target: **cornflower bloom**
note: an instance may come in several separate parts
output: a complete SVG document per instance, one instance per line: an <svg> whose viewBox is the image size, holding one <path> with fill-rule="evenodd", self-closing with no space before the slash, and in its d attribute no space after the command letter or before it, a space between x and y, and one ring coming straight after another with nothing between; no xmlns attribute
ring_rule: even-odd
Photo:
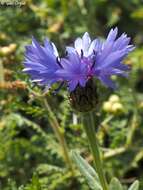
<svg viewBox="0 0 143 190"><path fill-rule="evenodd" d="M116 29L111 29L105 41L103 41L97 38L92 41L88 33L85 33L82 38L77 38L74 43L74 47L67 46L66 50L67 54L64 58L59 58L58 52L54 44L47 39L44 42L44 46L41 46L33 37L32 41L32 45L26 47L25 59L24 63L25 67L24 71L31 75L32 80L39 83L41 85L48 86L48 88L54 83L59 82L67 84L70 95L70 101L74 108L79 111L88 111L95 107L97 103L97 96L96 85L94 82L93 78L100 79L101 83L108 87L115 89L116 85L111 78L114 75L119 75L127 78L128 71L130 70L129 66L123 63L124 58L134 49L134 45L129 45L130 39L124 32L120 37L117 37L118 31L117 27Z"/></svg>

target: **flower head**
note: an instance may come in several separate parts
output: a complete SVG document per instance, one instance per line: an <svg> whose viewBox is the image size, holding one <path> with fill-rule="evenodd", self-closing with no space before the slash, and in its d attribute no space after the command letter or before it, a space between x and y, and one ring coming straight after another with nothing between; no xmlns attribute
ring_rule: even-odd
<svg viewBox="0 0 143 190"><path fill-rule="evenodd" d="M85 87L88 80L94 77L98 79L105 85L108 87L114 88L116 87L115 83L111 79L111 75L120 75L126 77L130 67L123 63L124 58L128 55L128 53L134 49L133 45L129 45L130 39L124 32L120 37L117 37L118 31L117 27L116 29L111 29L105 41L101 41L100 39L94 39L92 42L89 35L86 31L82 38L77 38L74 43L74 47L67 47L67 57L59 59L57 50L54 44L47 39L44 42L44 46L41 46L33 37L32 41L32 45L26 47L25 61L24 63L25 67L24 71L31 75L32 80L39 83L40 85L51 86L54 82L62 81L68 84L69 90L71 92L75 90L78 86Z"/></svg>

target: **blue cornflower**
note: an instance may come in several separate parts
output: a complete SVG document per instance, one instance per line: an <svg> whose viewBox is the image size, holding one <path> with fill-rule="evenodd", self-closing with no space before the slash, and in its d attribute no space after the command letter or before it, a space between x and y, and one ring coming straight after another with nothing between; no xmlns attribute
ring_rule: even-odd
<svg viewBox="0 0 143 190"><path fill-rule="evenodd" d="M129 70L130 69L128 65L123 64L124 58L134 49L134 45L129 45L130 39L124 32L120 37L117 38L118 31L116 27L115 29L111 29L105 41L103 41L100 39L96 39L92 41L88 33L85 33L82 38L77 38L74 43L74 47L66 47L67 54L65 58L60 59L56 48L54 44L47 39L44 42L44 47L39 44L33 37L32 41L32 45L26 47L25 59L24 63L25 67L24 71L31 75L32 80L42 85L50 87L53 83L61 81L67 83L69 88L69 91L72 92L79 86L84 89L88 81L94 77L98 79L105 85L108 87L114 88L116 87L115 83L111 79L111 75L120 75L126 77Z"/></svg>

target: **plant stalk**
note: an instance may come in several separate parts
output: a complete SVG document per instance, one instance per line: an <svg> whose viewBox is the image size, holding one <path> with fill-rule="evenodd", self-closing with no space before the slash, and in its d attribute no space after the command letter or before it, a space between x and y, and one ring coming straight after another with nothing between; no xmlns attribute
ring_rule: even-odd
<svg viewBox="0 0 143 190"><path fill-rule="evenodd" d="M101 162L100 152L99 148L98 143L95 132L95 126L94 119L92 115L92 113L85 113L87 114L83 115L83 123L84 127L89 143L91 151L93 156L95 168L97 173L98 173L99 179L102 186L103 190L108 190L108 186L105 176L103 169L102 160Z"/></svg>
<svg viewBox="0 0 143 190"><path fill-rule="evenodd" d="M4 80L4 70L3 65L1 59L0 61L0 82L2 82L3 84Z"/></svg>
<svg viewBox="0 0 143 190"><path fill-rule="evenodd" d="M44 105L47 110L49 114L49 120L52 128L61 146L63 154L64 159L67 164L71 170L73 177L74 175L74 171L72 162L69 155L68 148L67 144L64 137L64 134L60 127L55 115L54 114L51 109L46 99L44 97L43 102L44 100Z"/></svg>

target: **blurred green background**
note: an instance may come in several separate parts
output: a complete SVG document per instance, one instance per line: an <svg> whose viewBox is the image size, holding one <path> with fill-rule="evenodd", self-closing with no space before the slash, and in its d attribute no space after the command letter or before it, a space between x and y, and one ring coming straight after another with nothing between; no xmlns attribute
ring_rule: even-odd
<svg viewBox="0 0 143 190"><path fill-rule="evenodd" d="M108 89L104 90L104 100L102 106L100 125L97 133L100 144L103 148L104 154L104 163L107 177L109 180L114 176L118 177L125 187L129 186L135 179L139 179L141 183L140 190L143 190L143 120L142 116L143 112L143 16L143 1L141 0L71 0L30 0L16 1L24 5L15 5L13 0L13 5L2 4L0 0L0 190L88 190L89 188L85 180L75 167L76 175L72 177L63 160L60 147L50 126L49 117L49 113L43 106L42 102L34 97L28 89L31 88L37 92L42 90L31 83L28 76L22 72L24 56L24 46L31 43L31 37L35 36L41 43L45 37L49 37L55 43L59 50L61 56L64 54L64 47L73 43L73 40L87 31L92 38L99 37L104 38L112 27L118 26L120 35L124 31L131 37L132 43L136 46L136 50L125 60L125 63L130 65L132 69L129 79L118 79L120 88L114 92ZM62 89L56 96L46 96L52 111L55 115L64 134L70 149L77 149L92 165L92 159L89 153L87 140L81 123L78 115L72 111L68 102L68 96L66 89Z"/></svg>

